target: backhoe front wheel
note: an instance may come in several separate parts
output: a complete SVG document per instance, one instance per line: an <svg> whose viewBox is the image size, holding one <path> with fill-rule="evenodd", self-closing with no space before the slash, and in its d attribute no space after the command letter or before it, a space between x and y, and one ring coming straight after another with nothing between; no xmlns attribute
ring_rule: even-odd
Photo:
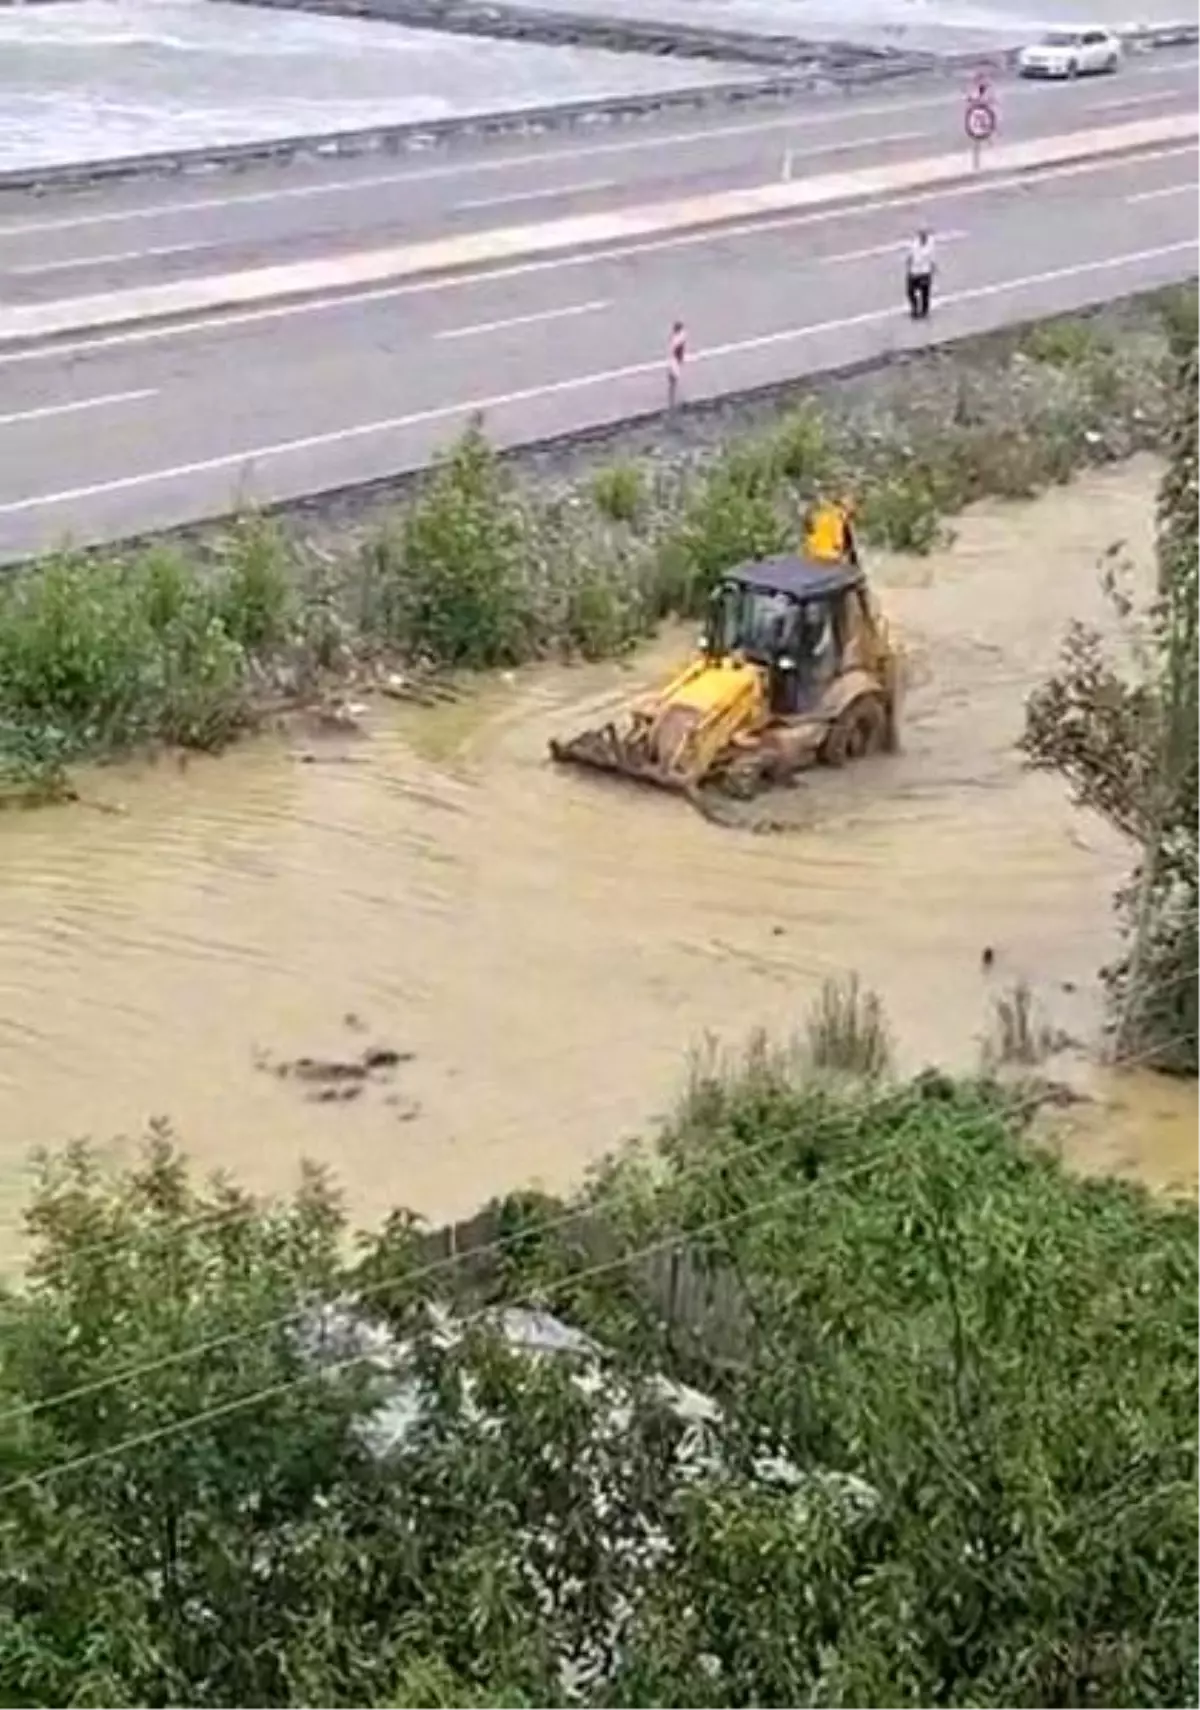
<svg viewBox="0 0 1200 1710"><path fill-rule="evenodd" d="M768 787L771 780L771 764L768 756L759 752L740 756L728 764L719 775L719 787L724 794L732 799L743 801L750 801Z"/></svg>
<svg viewBox="0 0 1200 1710"><path fill-rule="evenodd" d="M878 695L866 694L855 700L840 713L828 733L822 751L822 758L830 767L841 767L852 761L880 753L886 748L888 740L888 717L883 701Z"/></svg>

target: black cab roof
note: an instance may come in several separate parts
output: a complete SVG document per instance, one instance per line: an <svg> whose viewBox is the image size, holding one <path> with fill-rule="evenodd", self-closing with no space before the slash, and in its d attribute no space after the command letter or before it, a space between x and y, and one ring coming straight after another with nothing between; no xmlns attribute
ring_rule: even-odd
<svg viewBox="0 0 1200 1710"><path fill-rule="evenodd" d="M721 580L738 584L757 591L782 593L799 600L826 598L860 584L864 579L861 569L847 562L834 562L811 559L792 554L785 554L738 567L725 573Z"/></svg>

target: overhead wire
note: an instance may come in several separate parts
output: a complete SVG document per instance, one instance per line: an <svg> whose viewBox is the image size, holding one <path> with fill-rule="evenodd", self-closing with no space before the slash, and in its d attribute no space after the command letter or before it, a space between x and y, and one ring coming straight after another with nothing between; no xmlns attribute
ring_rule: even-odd
<svg viewBox="0 0 1200 1710"><path fill-rule="evenodd" d="M224 1418L375 1359L374 1351L355 1354L334 1362L316 1365L308 1372L256 1390L126 1438L117 1443L70 1458L0 1485L0 1500L23 1488L35 1488L70 1473L78 1472ZM680 1230L630 1252L573 1271L569 1279L573 1283L607 1274L657 1253L670 1251L684 1242L696 1240L812 1193L820 1187L860 1178L879 1167L879 1159L871 1159L831 1177L823 1175L689 1230ZM500 1303L494 1303L457 1319L460 1328L491 1319L501 1312L526 1303L528 1294Z"/></svg>
<svg viewBox="0 0 1200 1710"><path fill-rule="evenodd" d="M227 1417L336 1373L366 1364L378 1356L371 1350L331 1363L317 1364L298 1376L254 1390L78 1456L69 1457L0 1485L0 1498L24 1488L30 1489ZM881 1160L873 1157L845 1170L827 1170L813 1179L695 1227L678 1229L655 1241L572 1271L563 1281L572 1284L609 1273L692 1242L778 1206L791 1203L819 1190L857 1180L881 1167ZM311 1315L311 1308L183 1349L89 1385L8 1412L2 1420L33 1413L170 1366L237 1341L303 1321ZM538 1295L535 1289L503 1302L494 1302L456 1320L460 1327L490 1320ZM473 1262L512 1243L513 1236L457 1254L428 1268L433 1271ZM422 1271L409 1269L373 1285L374 1291L419 1279ZM1025 1100L1016 1100L1016 1107L1033 1111L1044 1099L1044 1089L1034 1089ZM744 1148L722 1159L716 1169L753 1155L758 1148ZM1131 1054L1121 1066L1133 1067L1154 1057L1156 1051ZM537 1231L546 1234L557 1225L579 1218L579 1209ZM869 1102L867 1108L882 1106L901 1086ZM590 1213L603 1209L603 1201L582 1208ZM860 1120L865 1107L844 1113ZM710 1168L688 1173L702 1175L716 1173Z"/></svg>
<svg viewBox="0 0 1200 1710"><path fill-rule="evenodd" d="M34 1401L0 1410L0 1425L82 1400L138 1379L303 1323L309 1315L309 1308L294 1308L285 1313L171 1351ZM529 1238L529 1230L522 1230L428 1261L360 1287L355 1299L366 1299L399 1286L409 1285L444 1275L465 1264L500 1255ZM742 1166L767 1152L787 1149L776 1134L750 1144L739 1143L735 1150L723 1155L710 1155L670 1177L674 1185L717 1177L725 1168ZM582 1209L577 1206L537 1225L538 1237L552 1236L578 1222ZM1161 1047L1152 1052L1135 1053L1111 1067L1132 1067L1151 1058ZM605 1208L602 1198L593 1200L583 1209L591 1215ZM889 1102L903 1083L866 1104ZM855 1110L836 1113L845 1120L859 1117L864 1107L860 1104ZM193 1227L186 1219L182 1224L166 1226L168 1235ZM416 1238L430 1240L435 1231Z"/></svg>

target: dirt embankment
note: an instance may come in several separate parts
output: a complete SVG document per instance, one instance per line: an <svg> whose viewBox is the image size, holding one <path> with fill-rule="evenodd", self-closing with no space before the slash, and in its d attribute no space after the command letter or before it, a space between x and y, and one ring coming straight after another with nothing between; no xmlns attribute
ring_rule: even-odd
<svg viewBox="0 0 1200 1710"><path fill-rule="evenodd" d="M1102 825L1072 809L1055 780L1023 773L1014 750L1026 690L1046 672L1068 618L1104 614L1096 565L1114 541L1148 574L1157 466L1142 458L1021 505L985 503L961 519L956 544L925 559L876 557L872 567L914 666L901 755L810 779L788 802L799 836L751 837L717 829L678 800L551 770L546 739L591 721L669 665L691 637L671 635L628 667L536 668L490 682L474 699L420 711L377 702L363 739L334 732L290 745L271 739L192 766L102 770L87 791L124 810L110 815L73 807L11 818L0 846L0 924L7 1023L0 1034L0 1220L11 1228L25 1193L26 1148L84 1134L136 1133L151 1114L170 1114L195 1157L265 1189L289 1181L305 1153L331 1165L363 1218L407 1202L434 1216L469 1212L489 1193L535 1177L559 1186L670 1102L689 1041L795 1025L825 976L855 967L888 1004L904 1064L974 1065L996 993L1021 976L1031 980L1053 1023L1086 1040L1098 1023L1095 972L1113 948L1112 893L1129 853ZM1195 1090L1129 1076L1115 1086L1125 1110L1109 1123L1084 1106L1071 1143L1089 1163L1141 1167L1154 1181L1194 1180ZM351 1067L325 1078L302 1066L325 1058Z"/></svg>

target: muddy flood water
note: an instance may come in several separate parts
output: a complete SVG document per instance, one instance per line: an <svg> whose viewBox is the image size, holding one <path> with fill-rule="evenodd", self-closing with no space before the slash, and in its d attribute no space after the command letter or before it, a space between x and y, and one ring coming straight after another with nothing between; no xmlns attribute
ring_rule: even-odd
<svg viewBox="0 0 1200 1710"><path fill-rule="evenodd" d="M901 755L814 777L786 799L794 833L754 836L710 825L680 800L550 768L546 738L590 721L672 660L687 638L662 641L632 666L530 670L454 706L424 712L375 702L363 738L256 742L218 760L103 771L86 780L87 793L124 811L80 806L7 817L0 835L0 1238L10 1242L27 1185L28 1148L78 1137L136 1136L151 1115L168 1115L193 1156L261 1190L288 1186L305 1154L333 1166L360 1220L404 1202L432 1216L467 1212L489 1193L533 1179L558 1187L671 1103L690 1044L711 1030L734 1042L755 1026L788 1031L827 974L855 968L886 1000L904 1064L974 1065L996 991L1021 976L1033 983L1054 1023L1085 1039L1097 1028L1096 970L1114 948L1110 896L1129 854L1103 825L1071 808L1058 781L1023 773L1014 752L1025 691L1048 670L1069 617L1101 614L1097 560L1117 540L1147 569L1156 467L1147 460L1085 479L1030 506L985 505L961 520L953 547L926 560L876 559L873 569L913 665ZM1075 1107L1067 1146L1088 1167L1136 1170L1157 1185L1192 1186L1196 1173L1196 1091L1136 1071L1092 1076L1099 1104ZM315 1103L305 1084L269 1073L269 1060L356 1053L373 1043L413 1055L347 1103Z"/></svg>

